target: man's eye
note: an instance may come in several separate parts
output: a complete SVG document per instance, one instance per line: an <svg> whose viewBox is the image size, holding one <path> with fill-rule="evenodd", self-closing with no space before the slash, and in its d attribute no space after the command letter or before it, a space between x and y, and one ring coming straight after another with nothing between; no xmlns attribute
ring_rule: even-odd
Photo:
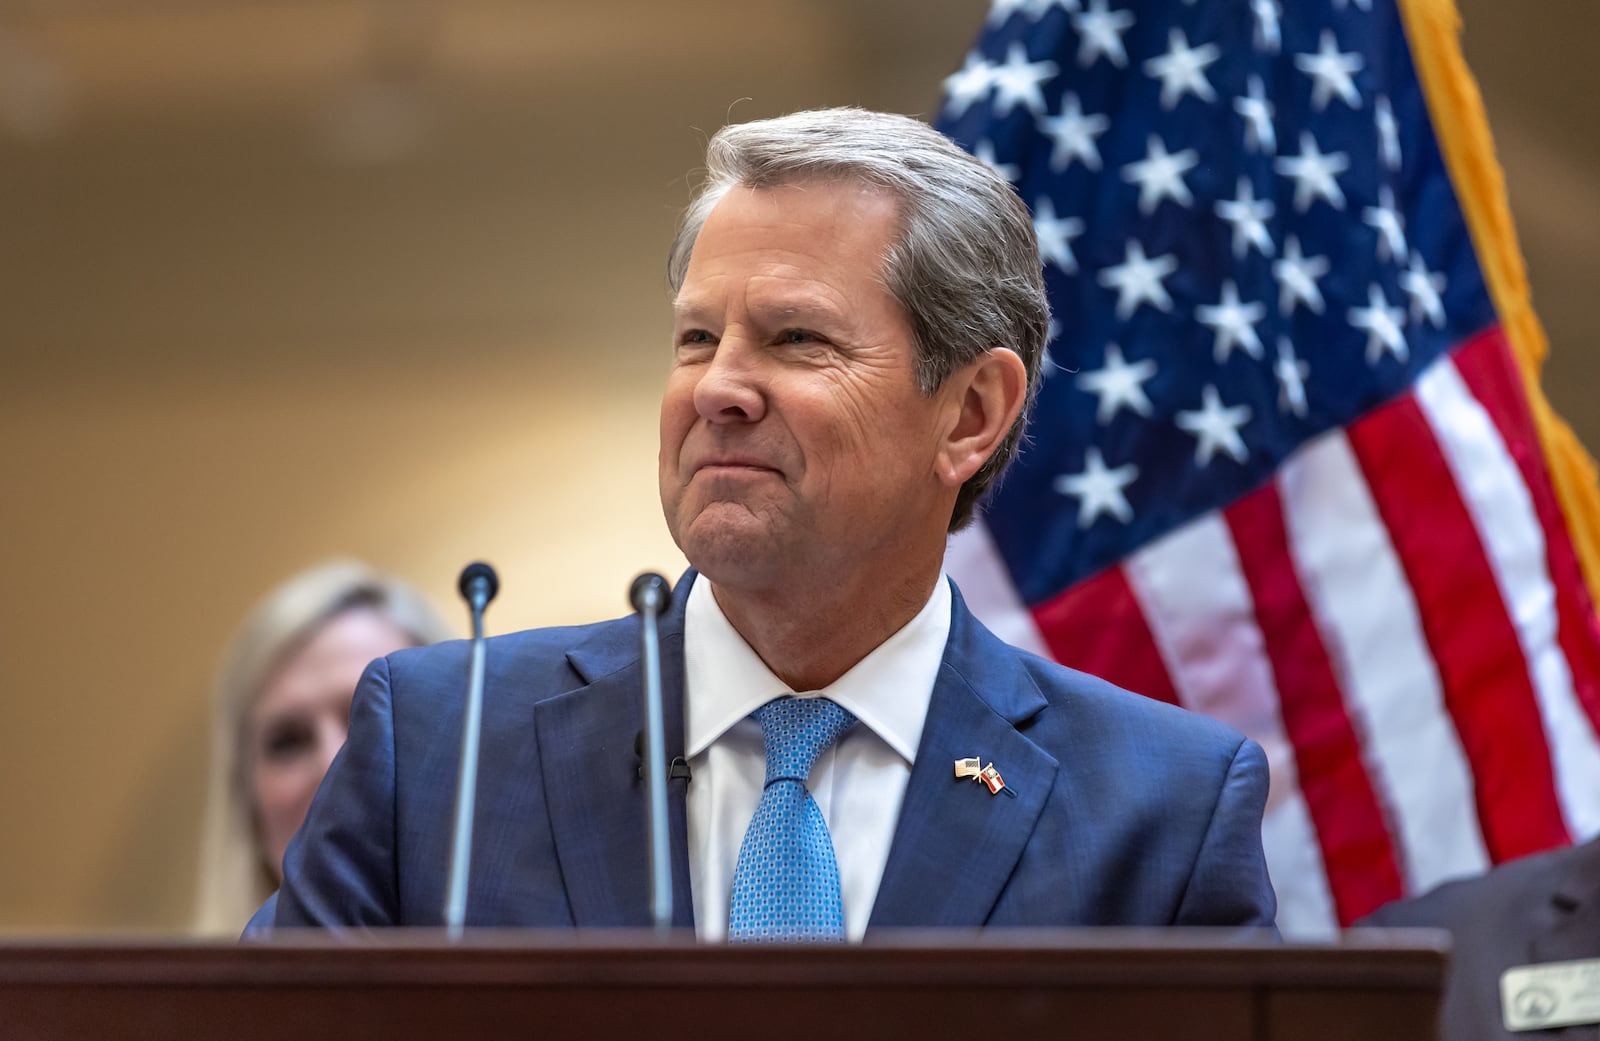
<svg viewBox="0 0 1600 1041"><path fill-rule="evenodd" d="M786 344L802 344L820 342L822 338L809 330L799 329L789 329L783 331L779 337L779 341Z"/></svg>
<svg viewBox="0 0 1600 1041"><path fill-rule="evenodd" d="M711 343L712 339L710 333L702 329L693 329L681 332L677 338L678 345L701 345Z"/></svg>

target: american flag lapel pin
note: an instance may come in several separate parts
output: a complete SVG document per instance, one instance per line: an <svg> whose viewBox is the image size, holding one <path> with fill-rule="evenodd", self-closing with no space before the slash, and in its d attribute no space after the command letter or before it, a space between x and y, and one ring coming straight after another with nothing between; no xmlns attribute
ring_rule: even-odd
<svg viewBox="0 0 1600 1041"><path fill-rule="evenodd" d="M981 773L981 759L977 757L956 759L953 765L956 779L969 778L979 780Z"/></svg>

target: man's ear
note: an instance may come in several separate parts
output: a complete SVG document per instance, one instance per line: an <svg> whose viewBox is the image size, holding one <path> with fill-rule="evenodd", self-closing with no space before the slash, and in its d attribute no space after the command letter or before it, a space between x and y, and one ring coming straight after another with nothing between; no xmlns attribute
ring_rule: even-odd
<svg viewBox="0 0 1600 1041"><path fill-rule="evenodd" d="M1027 377L1025 365L1017 354L1008 348L996 347L975 359L949 377L945 389L951 396L952 422L942 439L936 459L936 469L941 482L957 489L974 475L1002 443L1022 409L1027 395Z"/></svg>

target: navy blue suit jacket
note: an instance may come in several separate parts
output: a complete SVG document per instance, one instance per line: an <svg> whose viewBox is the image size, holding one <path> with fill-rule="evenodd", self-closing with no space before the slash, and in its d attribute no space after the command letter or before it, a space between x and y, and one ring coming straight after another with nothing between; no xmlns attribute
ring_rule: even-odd
<svg viewBox="0 0 1600 1041"><path fill-rule="evenodd" d="M1019 651L984 629L955 594L950 635L869 927L1271 925L1276 911L1259 835L1269 776L1261 748L1225 726ZM488 645L481 764L467 918L468 926L641 927L648 925L645 801L634 747L642 721L637 621L627 618L588 626L528 631L492 639ZM355 695L349 737L287 853L283 888L258 917L282 926L432 926L442 923L469 644L463 641L398 652L369 666ZM692 571L680 583L661 633L669 755L683 749L683 619ZM692 926L683 785L671 781L670 815L677 925ZM954 776L953 761L973 755L996 765L1015 799Z"/></svg>

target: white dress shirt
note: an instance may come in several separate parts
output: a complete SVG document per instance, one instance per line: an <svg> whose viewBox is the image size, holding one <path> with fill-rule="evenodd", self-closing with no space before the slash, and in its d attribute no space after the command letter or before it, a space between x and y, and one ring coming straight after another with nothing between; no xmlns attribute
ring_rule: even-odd
<svg viewBox="0 0 1600 1041"><path fill-rule="evenodd" d="M705 577L697 578L690 590L685 619L686 753L693 775L687 791L688 854L697 936L717 942L726 936L730 890L740 846L765 786L765 753L761 727L749 714L769 700L789 694L828 697L860 720L816 760L807 784L829 828L840 873L846 937L855 942L863 937L878 890L949 633L952 593L942 575L926 605L912 620L831 685L818 691L793 692L769 670L724 616Z"/></svg>

